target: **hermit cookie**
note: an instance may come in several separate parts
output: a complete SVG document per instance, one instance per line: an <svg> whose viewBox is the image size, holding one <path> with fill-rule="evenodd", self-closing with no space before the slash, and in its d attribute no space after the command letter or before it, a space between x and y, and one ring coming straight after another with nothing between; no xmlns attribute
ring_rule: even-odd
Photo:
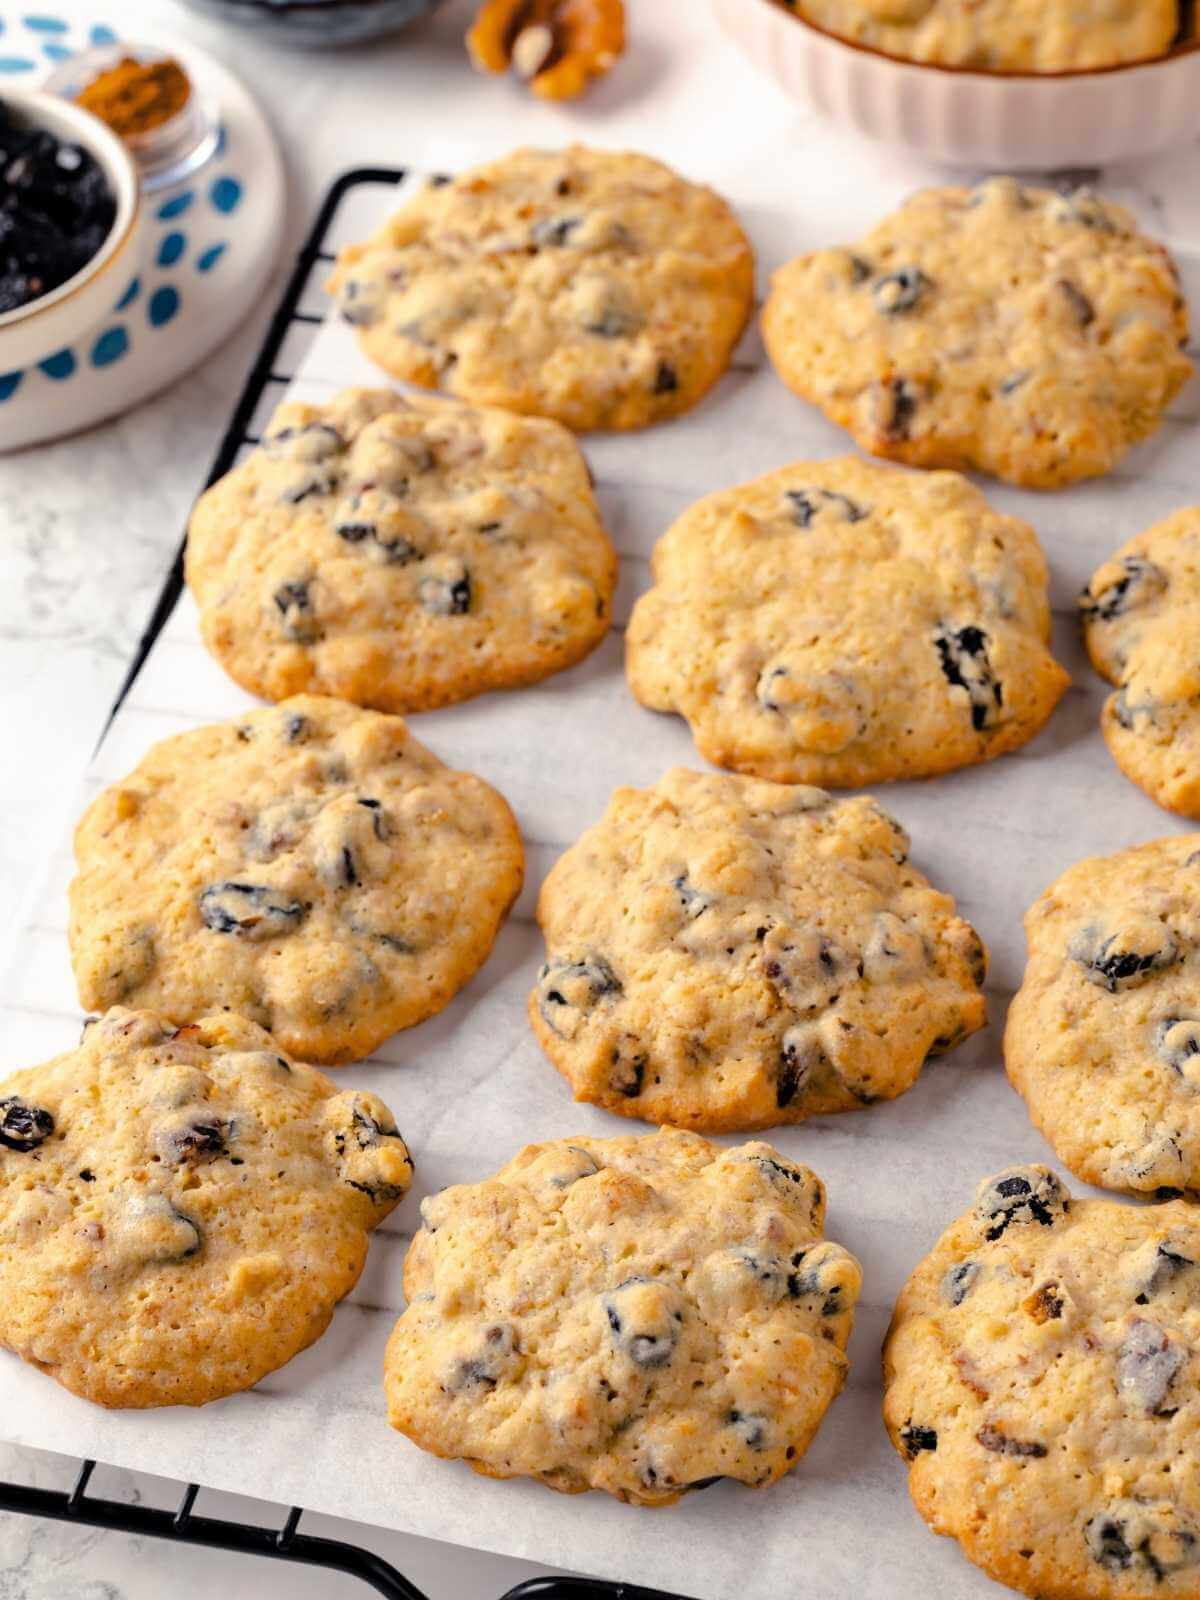
<svg viewBox="0 0 1200 1600"><path fill-rule="evenodd" d="M1179 0L973 0L969 5L960 0L784 0L801 16L846 39L901 58L947 66L1022 73L1050 73L1104 68L1161 56L1169 50L1180 28Z"/></svg>
<svg viewBox="0 0 1200 1600"><path fill-rule="evenodd" d="M822 1239L825 1193L815 1174L759 1142L724 1150L693 1134L665 1129L640 1138L579 1139L528 1146L491 1180L447 1189L422 1203L423 1222L406 1259L403 1283L408 1306L389 1340L384 1372L390 1423L423 1448L494 1477L530 1476L564 1493L597 1488L637 1505L664 1505L726 1477L757 1488L783 1477L802 1457L847 1373L845 1351L861 1280L859 1263L839 1245Z"/></svg>
<svg viewBox="0 0 1200 1600"><path fill-rule="evenodd" d="M396 376L474 401L555 418L575 430L637 428L689 410L724 372L752 306L754 262L750 244L725 201L646 156L573 147L562 151L523 150L420 191L368 241L342 250L328 286L367 355Z"/></svg>
<svg viewBox="0 0 1200 1600"><path fill-rule="evenodd" d="M79 1047L0 1084L0 1343L86 1399L111 1407L199 1404L249 1388L316 1340L362 1272L370 1233L409 1188L413 1166L387 1106L366 1091L337 1092L321 1072L287 1058L264 1030L232 1013L206 1017L179 1028L152 1012L115 1008L87 1028Z"/></svg>
<svg viewBox="0 0 1200 1600"><path fill-rule="evenodd" d="M1145 1193L1161 1189L1200 1189L1200 853L1198 837L1184 834L1080 862L1064 873L1026 913L1029 962L1006 1023L1005 1051L1008 1075L1027 1103L1033 1119L1071 1171L1099 1186Z"/></svg>
<svg viewBox="0 0 1200 1600"><path fill-rule="evenodd" d="M91 1010L122 1002L156 1008L180 1022L214 1009L232 1009L270 1029L285 1050L331 1065L366 1056L392 1034L440 1011L481 965L522 882L523 850L513 817L501 795L477 777L447 769L409 734L403 721L319 697L298 696L281 705L177 736L155 745L128 778L102 792L76 829L77 875L71 886L71 951L81 1002Z"/></svg>
<svg viewBox="0 0 1200 1600"><path fill-rule="evenodd" d="M227 671L247 690L273 700L301 691L323 692L389 712L429 709L494 689L534 682L580 660L599 643L608 628L617 561L598 514L586 464L571 434L553 422L421 396L406 399L389 390L346 390L325 405L287 403L277 411L259 448L204 494L188 529L187 577L198 603L203 640Z"/></svg>
<svg viewBox="0 0 1200 1600"><path fill-rule="evenodd" d="M1046 1166L1013 1167L982 1184L975 1207L950 1226L901 1291L884 1352L886 1421L893 1443L909 1466L909 1486L915 1505L934 1531L957 1539L967 1557L1000 1582L1043 1600L1192 1600L1200 1593L1200 1491L1196 1447L1200 1413L1200 1210L1181 1201L1141 1209L1105 1200L1074 1200Z"/></svg>
<svg viewBox="0 0 1200 1600"><path fill-rule="evenodd" d="M1086 645L1095 669L1119 688L1106 702L1100 722L1107 744L1121 771L1162 806L1188 817L1200 819L1200 661L1192 644L1200 628L1200 506L1180 511L1127 542L1112 559L1098 569L1080 598Z"/></svg>
<svg viewBox="0 0 1200 1600"><path fill-rule="evenodd" d="M1189 376L1187 311L1174 265L1163 246L1139 234L1131 214L1083 189L1066 196L999 177L975 187L920 191L852 248L827 249L798 258L777 271L764 313L764 333L771 360L788 387L818 405L870 452L916 465L978 469L1023 485L1052 488L1108 471L1134 443L1154 432L1166 407Z"/></svg>
<svg viewBox="0 0 1200 1600"><path fill-rule="evenodd" d="M794 465L699 501L667 532L653 552L654 587L637 602L627 633L627 672L635 696L651 709L682 712L708 760L769 779L843 787L934 774L1001 755L1029 741L1046 722L1069 679L1048 652L1050 625L1045 560L1032 527L994 511L975 488L956 473L907 474L850 458Z"/></svg>
<svg viewBox="0 0 1200 1600"><path fill-rule="evenodd" d="M896 1097L913 1085L927 1056L947 1050L984 1025L986 953L976 933L908 861L908 838L869 797L836 801L820 790L674 769L650 790L616 790L604 816L558 861L543 885L537 910L548 952L528 1007L537 1039L580 1098L624 1115L711 1131L760 1129Z"/></svg>

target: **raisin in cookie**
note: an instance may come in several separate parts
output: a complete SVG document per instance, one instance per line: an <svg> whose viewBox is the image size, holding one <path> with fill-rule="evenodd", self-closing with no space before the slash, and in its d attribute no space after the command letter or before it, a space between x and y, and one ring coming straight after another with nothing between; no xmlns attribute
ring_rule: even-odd
<svg viewBox="0 0 1200 1600"><path fill-rule="evenodd" d="M333 1065L366 1056L397 1029L409 1027L441 1010L481 965L522 882L523 852L514 819L502 796L477 777L447 769L410 735L403 721L319 697L301 696L234 721L200 728L154 745L129 777L98 795L76 829L77 875L71 886L70 947L82 1005L97 1010L121 1002L153 1007L181 1022L218 1007L234 1010L269 1028L284 1048L306 1059Z"/></svg>
<svg viewBox="0 0 1200 1600"><path fill-rule="evenodd" d="M387 390L347 390L325 405L287 403L275 414L260 448L202 495L188 529L187 578L198 602L203 640L232 677L251 692L272 700L303 691L327 693L384 711L426 710L494 689L534 682L580 660L600 642L608 627L618 562L598 517L586 464L572 436L552 422L420 396L407 399Z"/></svg>
<svg viewBox="0 0 1200 1600"><path fill-rule="evenodd" d="M1096 69L1152 59L1168 52L1180 28L1180 0L970 0L969 5L960 0L794 0L789 8L835 35L900 58L948 66L1017 73L1050 73Z"/></svg>
<svg viewBox="0 0 1200 1600"><path fill-rule="evenodd" d="M1009 752L1034 737L1051 713L1069 679L1048 652L1050 624L1045 560L1032 527L992 510L979 492L956 473L910 474L848 458L820 463L798 463L700 501L661 538L652 558L656 586L636 604L627 633L627 673L635 696L649 708L684 714L706 759L759 777L840 787L935 774Z"/></svg>
<svg viewBox="0 0 1200 1600"><path fill-rule="evenodd" d="M1105 1200L1073 1200L1049 1168L1013 1167L982 1184L975 1208L952 1224L912 1274L899 1298L885 1348L885 1419L896 1449L908 1463L912 1500L933 1530L957 1539L967 1557L1000 1582L1046 1600L1197 1600L1200 1583L1200 1210L1181 1201L1142 1209Z"/></svg>
<svg viewBox="0 0 1200 1600"><path fill-rule="evenodd" d="M520 150L419 193L369 240L342 250L328 286L367 355L396 376L474 401L554 418L576 430L638 428L689 410L723 374L752 307L754 263L748 240L725 201L646 156L573 147L562 151Z"/></svg>
<svg viewBox="0 0 1200 1600"><path fill-rule="evenodd" d="M665 1129L640 1138L580 1139L528 1146L491 1180L444 1190L422 1203L423 1221L405 1262L404 1287L409 1306L389 1340L384 1370L390 1422L423 1448L495 1477L530 1476L561 1492L598 1489L639 1505L665 1505L724 1476L757 1488L788 1473L807 1449L847 1373L845 1351L861 1280L859 1265L841 1246L821 1239L826 1201L821 1181L762 1142L724 1150L693 1134Z"/></svg>
<svg viewBox="0 0 1200 1600"><path fill-rule="evenodd" d="M782 380L850 432L864 450L920 466L978 469L1026 486L1055 487L1108 471L1130 446L1150 434L1192 370L1183 349L1188 333L1187 312L1175 268L1165 248L1140 234L1130 213L1084 190L1065 196L998 177L975 187L920 191L852 248L827 249L798 258L777 271L763 317L767 349Z"/></svg>
<svg viewBox="0 0 1200 1600"><path fill-rule="evenodd" d="M928 1054L948 1049L984 1024L986 955L976 932L955 914L954 904L909 864L905 832L868 797L836 802L820 790L674 769L650 790L616 790L604 817L558 861L543 885L537 910L548 952L528 1008L537 1039L580 1098L624 1115L711 1131L757 1130L895 1097L913 1085Z"/></svg>
<svg viewBox="0 0 1200 1600"><path fill-rule="evenodd" d="M1005 1052L1009 1077L1026 1100L1033 1120L1073 1172L1099 1186L1144 1193L1163 1188L1200 1190L1200 837L1185 834L1080 862L1063 874L1026 913L1029 961L1006 1023Z"/></svg>
<svg viewBox="0 0 1200 1600"><path fill-rule="evenodd" d="M178 1027L151 1012L115 1008L87 1028L79 1047L0 1084L0 1342L83 1397L113 1408L201 1403L249 1388L318 1338L363 1269L369 1234L408 1189L413 1166L387 1106L369 1092L339 1092L318 1070L287 1059L265 1031L230 1012Z"/></svg>
<svg viewBox="0 0 1200 1600"><path fill-rule="evenodd" d="M1105 704L1100 722L1106 742L1121 771L1163 807L1191 818L1200 818L1200 654L1195 643L1200 632L1200 506L1181 511L1129 541L1095 573L1081 597L1085 642L1096 671L1118 687Z"/></svg>

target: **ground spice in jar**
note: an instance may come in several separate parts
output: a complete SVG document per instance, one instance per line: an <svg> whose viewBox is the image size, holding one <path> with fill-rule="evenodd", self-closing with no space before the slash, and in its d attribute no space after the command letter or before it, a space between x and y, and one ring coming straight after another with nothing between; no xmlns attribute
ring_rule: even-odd
<svg viewBox="0 0 1200 1600"><path fill-rule="evenodd" d="M191 93L190 79L178 62L169 58L148 63L126 56L113 67L100 74L77 95L77 103L101 119L120 137L127 138L150 132L167 122L184 107Z"/></svg>

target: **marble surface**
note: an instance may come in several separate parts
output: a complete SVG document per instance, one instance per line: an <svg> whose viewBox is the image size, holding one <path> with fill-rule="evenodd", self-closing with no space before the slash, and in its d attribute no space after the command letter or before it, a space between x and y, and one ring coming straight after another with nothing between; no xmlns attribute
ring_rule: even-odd
<svg viewBox="0 0 1200 1600"><path fill-rule="evenodd" d="M121 21L188 35L226 61L256 89L281 134L289 164L290 204L280 274L329 179L345 167L375 162L456 165L518 142L558 144L573 138L642 147L718 184L745 204L779 192L781 159L794 171L797 249L869 220L859 212L856 175L885 173L899 192L935 176L891 153L855 144L808 117L730 53L695 0L631 0L637 49L626 66L579 108L533 105L510 82L475 80L464 65L459 40L472 6L454 1L401 40L339 54L299 56L205 23L172 0L122 0ZM0 766L0 887L12 929L32 871L64 828L78 776L102 727L270 311L269 299L239 335L175 390L101 430L0 460L0 718L14 756ZM0 1600L148 1600L152 1596L348 1598L362 1590L345 1578L297 1573L227 1556L196 1557L187 1551L11 1517L0 1519ZM436 1599L495 1595L536 1570L520 1563L448 1550L425 1541L371 1532L366 1538ZM1170 240L1195 248L1200 232L1194 149L1106 174L1106 190L1129 201ZM71 1465L49 1456L0 1448L0 1476L64 1486ZM112 1471L97 1480L98 1491L172 1504L175 1490L161 1482ZM203 1507L275 1522L277 1512L214 1494ZM361 1538L362 1530L314 1517L310 1531ZM570 1551L546 1552L569 1565Z"/></svg>

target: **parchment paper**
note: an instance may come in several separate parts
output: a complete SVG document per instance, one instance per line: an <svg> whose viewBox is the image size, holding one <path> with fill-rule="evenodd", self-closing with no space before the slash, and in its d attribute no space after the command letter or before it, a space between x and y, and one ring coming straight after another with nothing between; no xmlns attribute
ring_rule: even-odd
<svg viewBox="0 0 1200 1600"><path fill-rule="evenodd" d="M984 486L997 504L1034 522L1051 557L1057 652L1076 680L1044 734L1016 756L928 783L884 786L880 798L912 833L915 860L980 930L992 952L990 1029L926 1069L917 1087L896 1102L770 1135L785 1154L812 1164L829 1185L829 1234L856 1252L866 1270L848 1385L797 1472L763 1493L724 1483L667 1511L623 1507L601 1494L563 1498L529 1481L493 1482L423 1454L386 1426L379 1378L384 1342L399 1310L401 1261L422 1194L487 1175L529 1140L631 1133L641 1126L576 1104L531 1037L523 1008L542 950L531 914L538 886L551 862L602 810L613 786L651 784L672 764L700 765L684 722L640 710L622 678L622 630L633 598L648 585L647 555L659 534L696 496L793 460L845 453L850 442L771 375L752 331L733 371L693 415L643 434L586 439L604 516L623 559L617 626L591 660L539 686L412 718L416 734L446 761L481 773L514 804L528 848L528 886L487 965L441 1016L395 1038L369 1064L340 1070L345 1082L374 1089L392 1105L418 1164L414 1192L376 1235L365 1274L317 1345L248 1393L197 1410L104 1413L11 1357L0 1357L0 1432L5 1438L711 1600L741 1599L894 1600L936 1588L943 1600L974 1600L997 1590L917 1518L880 1420L879 1346L899 1284L949 1220L968 1206L979 1178L1012 1161L1052 1159L1002 1072L999 1033L1023 964L1022 911L1073 860L1179 830L1112 765L1096 726L1103 692L1078 645L1074 598L1091 571L1127 535L1200 496L1200 394L1191 386L1156 437L1105 480L1050 496ZM179 604L89 771L80 801L127 773L154 739L241 711L250 703L201 649L190 599ZM2 991L6 1068L32 1063L75 1044L80 1020L65 943L69 846L54 857ZM294 393L318 399L351 382L381 382L340 324L291 336L278 367L300 373ZM797 250L846 236L812 213L781 170L776 204L742 208L766 270ZM359 236L397 202L395 190L355 190L338 220L335 241ZM838 198L844 226L864 227L903 192L887 177ZM1200 257L1182 256L1194 305L1200 305ZM1162 223L1144 194L1123 193L1119 182L1108 191L1140 205L1149 224ZM304 309L324 312L317 272ZM283 393L278 385L255 424L258 429Z"/></svg>

